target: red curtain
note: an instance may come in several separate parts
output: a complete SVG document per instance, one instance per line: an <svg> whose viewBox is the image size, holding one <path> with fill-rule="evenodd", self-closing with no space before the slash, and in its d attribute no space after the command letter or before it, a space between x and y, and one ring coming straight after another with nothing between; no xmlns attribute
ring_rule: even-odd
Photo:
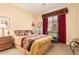
<svg viewBox="0 0 79 59"><path fill-rule="evenodd" d="M62 43L66 43L66 15L64 13L63 15L59 15L58 18L58 35L59 37L58 42Z"/></svg>
<svg viewBox="0 0 79 59"><path fill-rule="evenodd" d="M46 34L47 33L48 25L48 17L44 17L43 20L43 34Z"/></svg>

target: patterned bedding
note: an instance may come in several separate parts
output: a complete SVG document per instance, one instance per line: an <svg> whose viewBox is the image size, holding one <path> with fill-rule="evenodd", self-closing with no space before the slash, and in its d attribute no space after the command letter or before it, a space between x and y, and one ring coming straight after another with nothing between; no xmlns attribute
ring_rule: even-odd
<svg viewBox="0 0 79 59"><path fill-rule="evenodd" d="M51 35L41 35L33 34L34 33L30 30L17 30L13 32L15 32L14 39L15 37L14 41L15 47L24 54L29 54L33 55L42 54L46 52L51 45L52 45L51 40L53 40ZM30 32L31 34L29 34Z"/></svg>
<svg viewBox="0 0 79 59"><path fill-rule="evenodd" d="M32 36L27 36L22 38L21 43L21 47L22 47L28 50L29 51L30 51L31 45L32 45L34 41L47 36L48 35L30 35Z"/></svg>

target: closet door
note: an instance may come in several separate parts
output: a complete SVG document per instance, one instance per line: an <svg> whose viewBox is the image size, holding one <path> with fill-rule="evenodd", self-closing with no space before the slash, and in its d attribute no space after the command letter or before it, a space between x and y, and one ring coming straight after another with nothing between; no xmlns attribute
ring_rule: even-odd
<svg viewBox="0 0 79 59"><path fill-rule="evenodd" d="M66 43L66 15L64 13L63 15L59 15L58 18L58 39L59 37L58 42L61 43Z"/></svg>

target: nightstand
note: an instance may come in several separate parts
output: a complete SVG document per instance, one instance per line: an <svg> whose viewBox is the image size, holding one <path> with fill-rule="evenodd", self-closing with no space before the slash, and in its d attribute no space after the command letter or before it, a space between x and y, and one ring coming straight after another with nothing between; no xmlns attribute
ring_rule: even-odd
<svg viewBox="0 0 79 59"><path fill-rule="evenodd" d="M0 51L2 51L10 48L13 47L13 37L11 36L3 36L5 37L0 37Z"/></svg>

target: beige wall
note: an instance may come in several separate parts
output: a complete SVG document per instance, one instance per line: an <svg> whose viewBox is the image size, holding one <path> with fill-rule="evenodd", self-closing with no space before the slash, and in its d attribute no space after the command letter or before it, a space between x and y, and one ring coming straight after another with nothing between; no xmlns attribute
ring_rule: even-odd
<svg viewBox="0 0 79 59"><path fill-rule="evenodd" d="M11 4L0 4L0 16L3 16L10 17L10 30L12 34L12 31L19 29L32 29L31 25L33 21L34 22L36 19L36 15L30 12L17 7Z"/></svg>
<svg viewBox="0 0 79 59"><path fill-rule="evenodd" d="M66 44L69 44L70 42L71 41L75 38L79 37L79 30L78 29L79 25L78 21L79 22L78 20L79 16L78 18L79 13L79 9L78 4L67 4L67 5L57 8L53 10L47 12L49 12L54 11L58 9L60 9L66 7L67 7L69 12L66 16L66 35L67 41L66 39ZM40 17L39 20L41 20Z"/></svg>
<svg viewBox="0 0 79 59"><path fill-rule="evenodd" d="M69 12L66 17L66 27L67 37L67 41L66 39L68 45L74 38L75 38L79 37L78 34L79 34L78 31L79 33L78 26L79 26L78 23L78 12L77 7L78 9L77 4L70 4L66 7L68 7Z"/></svg>
<svg viewBox="0 0 79 59"><path fill-rule="evenodd" d="M78 15L78 37L79 35L79 3L78 5L78 9L77 7Z"/></svg>

